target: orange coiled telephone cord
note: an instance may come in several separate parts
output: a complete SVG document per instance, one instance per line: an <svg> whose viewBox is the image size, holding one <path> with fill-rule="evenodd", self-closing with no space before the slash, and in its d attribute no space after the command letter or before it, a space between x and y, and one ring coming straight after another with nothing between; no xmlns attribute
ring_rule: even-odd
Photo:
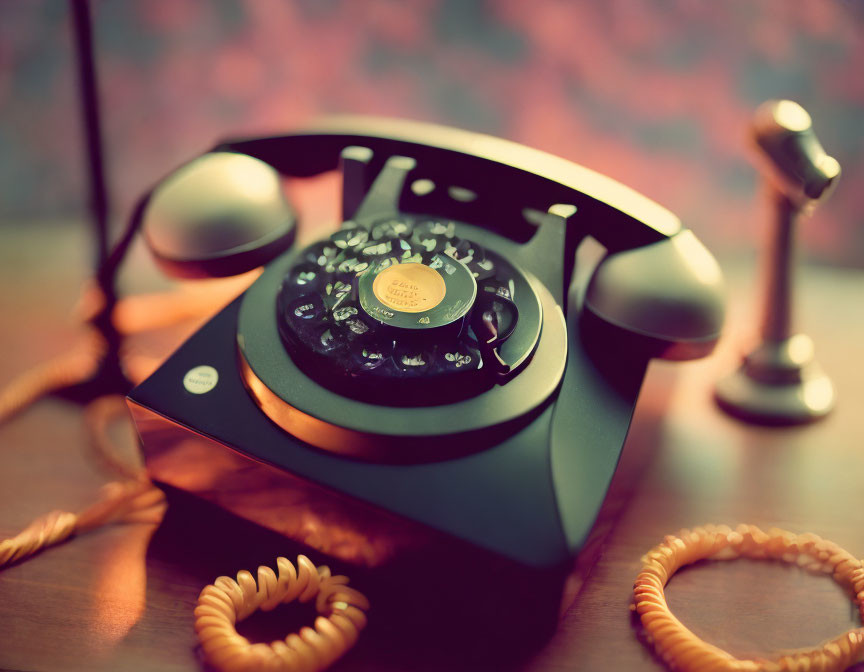
<svg viewBox="0 0 864 672"><path fill-rule="evenodd" d="M672 669L687 672L715 672L726 671L761 672L839 672L864 659L864 627L853 629L818 648L784 655L775 660L757 659L739 659L697 637L675 618L666 603L664 586L679 568L703 559L732 559L740 557L781 561L795 564L807 570L831 574L838 583L851 591L864 619L864 561L857 559L836 544L809 533L799 535L773 528L766 533L756 526L740 525L734 529L721 525L707 525L668 536L642 558L643 566L634 584L634 608L638 614L648 639L661 659Z"/></svg>
<svg viewBox="0 0 864 672"><path fill-rule="evenodd" d="M107 397L97 400L86 408L85 417L92 442L102 462L112 471L120 475L123 479L103 486L102 499L79 514L63 511L54 511L38 518L14 537L0 541L0 568L23 560L50 546L60 543L72 536L112 522L159 522L164 508L164 494L152 485L143 470L132 468L114 455L105 431L109 422L118 412L126 413L122 398ZM89 378L97 368L105 344L97 332L92 332L81 346L71 352L31 370L10 383L0 394L0 427L36 401L53 392Z"/></svg>
<svg viewBox="0 0 864 672"><path fill-rule="evenodd" d="M299 556L297 568L284 558L277 558L278 576L269 567L259 567L257 585L251 574L244 570L238 573L236 581L224 576L202 590L195 613L195 629L208 662L222 672L265 670L276 672L314 672L326 668L352 647L366 623L365 611L369 608L368 600L358 591L349 587L347 576L332 576L328 567L317 568L306 556ZM123 397L98 398L85 409L85 419L92 443L101 462L122 479L103 486L101 499L80 513L54 511L38 518L14 537L0 541L0 569L24 560L73 536L110 523L160 522L165 510L164 493L152 484L142 468L130 466L118 457L108 437L107 428L112 418L127 415ZM21 376L0 392L0 427L43 397L91 377L98 366L106 345L94 330L80 347ZM319 615L314 624L271 644L253 644L236 632L235 624L259 608L266 611L291 600L308 601L314 597Z"/></svg>
<svg viewBox="0 0 864 672"><path fill-rule="evenodd" d="M278 576L270 567L259 566L257 584L252 574L244 570L238 573L237 580L222 576L201 592L195 612L195 628L208 661L224 672L252 672L258 670L313 671L323 669L340 657L355 643L366 622L365 610L369 608L368 600L360 593L347 585L348 577L332 576L328 567L317 568L307 557L299 555L297 568L283 556L277 559ZM305 603L314 598L318 615L312 628L304 627L297 633L269 644L252 644L236 632L235 623L245 618L259 608L266 611L295 599Z"/></svg>

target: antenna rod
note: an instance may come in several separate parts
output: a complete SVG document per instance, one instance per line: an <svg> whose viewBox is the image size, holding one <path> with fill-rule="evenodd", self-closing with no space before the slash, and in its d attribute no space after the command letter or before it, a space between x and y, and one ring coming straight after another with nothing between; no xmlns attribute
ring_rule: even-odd
<svg viewBox="0 0 864 672"><path fill-rule="evenodd" d="M97 85L93 54L92 27L89 0L69 0L73 20L78 70L82 118L84 126L89 182L92 222L95 230L97 247L96 267L97 271L107 259L109 246L108 213L109 206L105 180L100 116Z"/></svg>
<svg viewBox="0 0 864 672"><path fill-rule="evenodd" d="M79 89L89 181L91 221L96 240L96 258L94 262L94 275L102 296L102 304L91 320L92 325L103 336L105 349L98 367L91 378L58 393L85 402L107 393L126 393L131 387L123 372L120 359L121 337L113 323L112 318L117 299L116 286L116 269L125 253L132 234L124 237L114 254L109 255L109 205L105 177L101 126L92 34L92 23L89 0L69 0L79 76Z"/></svg>

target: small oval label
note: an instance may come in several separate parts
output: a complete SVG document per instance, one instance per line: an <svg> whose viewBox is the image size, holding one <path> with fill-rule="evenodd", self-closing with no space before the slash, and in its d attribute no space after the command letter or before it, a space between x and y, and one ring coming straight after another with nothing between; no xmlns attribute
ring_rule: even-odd
<svg viewBox="0 0 864 672"><path fill-rule="evenodd" d="M202 365L193 368L186 373L183 380L184 389L193 394L204 394L214 389L218 382L218 372L214 367L207 365Z"/></svg>

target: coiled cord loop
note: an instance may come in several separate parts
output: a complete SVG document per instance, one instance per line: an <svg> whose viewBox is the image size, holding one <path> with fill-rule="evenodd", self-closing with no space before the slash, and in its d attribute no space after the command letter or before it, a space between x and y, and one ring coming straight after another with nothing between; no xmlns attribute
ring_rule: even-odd
<svg viewBox="0 0 864 672"><path fill-rule="evenodd" d="M680 567L704 559L733 559L739 557L774 560L795 564L807 570L831 574L838 583L851 591L864 620L864 561L859 560L836 544L809 533L798 535L775 528L766 532L753 525L740 525L734 530L726 526L707 525L664 537L664 541L642 557L643 566L634 584L635 609L639 615L648 639L661 659L672 669L686 672L733 671L760 672L839 672L864 659L864 627L853 629L818 648L789 654L774 660L742 660L698 638L671 614L665 598L664 586Z"/></svg>
<svg viewBox="0 0 864 672"><path fill-rule="evenodd" d="M353 646L365 624L369 602L360 592L348 586L349 578L339 575L333 576L327 566L317 567L305 556L299 555L296 567L284 557L277 558L277 572L266 566L258 567L257 581L249 571L241 570L235 580L222 575L201 591L195 611L195 629L208 662L223 672L248 672L262 670L277 672L314 672L326 668ZM238 633L235 626L258 609L270 611L280 604L294 601L307 602L313 599L319 616L315 619L314 628L306 627L270 644L252 644Z"/></svg>

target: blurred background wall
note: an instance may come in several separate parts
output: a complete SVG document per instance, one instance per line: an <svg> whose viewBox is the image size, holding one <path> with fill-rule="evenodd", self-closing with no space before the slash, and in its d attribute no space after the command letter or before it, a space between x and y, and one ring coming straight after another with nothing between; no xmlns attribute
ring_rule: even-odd
<svg viewBox="0 0 864 672"><path fill-rule="evenodd" d="M802 230L805 252L812 260L864 267L864 3L857 0L629 0L582 2L558 0L246 0L92 0L115 222L126 216L134 198L162 174L226 136L286 130L319 113L347 112L399 116L441 122L503 136L564 156L620 180L672 209L720 254L754 246L766 216L745 132L753 109L764 99L788 96L811 111L822 143L842 163L844 174L836 193ZM87 208L75 73L67 4L58 0L0 1L0 226L35 226L40 221L83 218Z"/></svg>

